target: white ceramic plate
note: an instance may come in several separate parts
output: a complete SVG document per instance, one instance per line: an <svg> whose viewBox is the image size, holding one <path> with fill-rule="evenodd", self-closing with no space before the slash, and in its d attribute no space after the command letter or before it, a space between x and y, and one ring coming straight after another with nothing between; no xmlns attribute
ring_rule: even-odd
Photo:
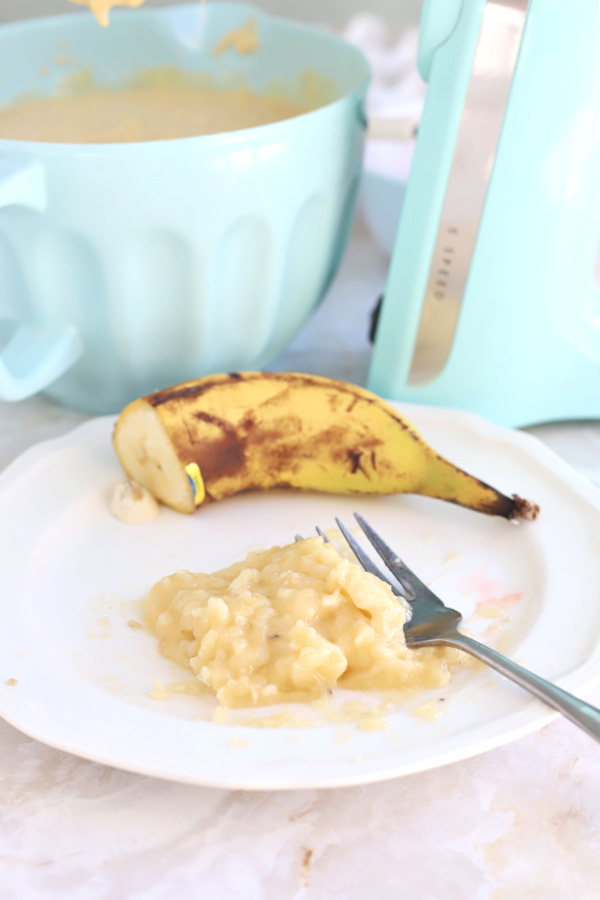
<svg viewBox="0 0 600 900"><path fill-rule="evenodd" d="M445 599L465 612L470 628L499 638L500 648L534 670L580 695L600 679L600 605L596 599L600 574L600 494L533 437L495 427L472 414L398 404L440 452L507 493L515 492L540 502L542 512L537 522L516 525L426 498L407 496L357 499L286 493L240 495L185 517L164 509L155 523L127 527L110 516L106 503L121 474L110 444L112 419L93 420L61 439L36 446L12 464L0 478L0 570L2 574L2 626L0 630L0 716L42 742L89 759L134 771L181 781L228 788L269 789L336 786L376 781L445 764L486 751L539 728L554 716L551 711L488 669L477 666L460 670L446 690L386 713L387 730L362 732L353 724L326 723L312 728L258 728L209 722L211 699L178 696L161 702L149 696L158 677L164 685L190 676L159 656L153 635L127 625L141 617L141 597L158 578L176 569L213 570L242 557L252 548L292 541L296 533L311 534L315 523L331 528L335 514L349 521L356 507ZM411 707L431 700L422 716Z"/></svg>

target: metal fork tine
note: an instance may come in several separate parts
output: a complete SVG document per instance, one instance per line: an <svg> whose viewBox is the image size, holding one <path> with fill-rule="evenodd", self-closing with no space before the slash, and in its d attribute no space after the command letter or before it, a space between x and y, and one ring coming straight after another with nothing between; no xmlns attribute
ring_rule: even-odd
<svg viewBox="0 0 600 900"><path fill-rule="evenodd" d="M402 560L380 537L366 521L356 512L355 517L359 525L372 545L384 562L387 567L402 585L407 592L414 597L419 591L431 594L429 589L406 565Z"/></svg>
<svg viewBox="0 0 600 900"><path fill-rule="evenodd" d="M399 589L397 585L391 582L375 564L366 553L343 524L339 518L336 518L336 522L339 528L347 542L364 569L389 584L393 592L398 596L404 596L404 593ZM321 533L319 528L316 529Z"/></svg>

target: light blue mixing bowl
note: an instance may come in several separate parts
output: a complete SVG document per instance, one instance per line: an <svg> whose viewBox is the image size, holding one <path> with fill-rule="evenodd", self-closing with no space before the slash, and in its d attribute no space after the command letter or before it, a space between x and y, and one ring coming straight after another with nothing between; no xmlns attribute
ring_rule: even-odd
<svg viewBox="0 0 600 900"><path fill-rule="evenodd" d="M270 17L244 4L192 4L164 9L115 12L108 29L100 29L88 11L0 27L0 105L26 92L53 93L67 74L90 65L98 84L117 83L144 67L169 66L210 73L224 83L241 75L254 90L264 90L273 80L293 90L307 69L333 81L339 99L292 119L256 128L209 136L133 144L73 145L0 140L0 319L6 341L0 357L0 397L14 401L41 391L64 405L99 413L116 411L132 399L163 386L217 371L266 367L288 343L324 295L338 267L348 237L360 175L365 128L364 101L369 75L367 65L360 52L324 31ZM260 51L245 56L231 50L215 58L210 51L221 37L252 17L259 21Z"/></svg>

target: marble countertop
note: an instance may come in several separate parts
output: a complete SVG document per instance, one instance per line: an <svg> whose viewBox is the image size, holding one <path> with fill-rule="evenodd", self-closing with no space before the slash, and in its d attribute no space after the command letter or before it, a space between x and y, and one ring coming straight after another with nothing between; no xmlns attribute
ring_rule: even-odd
<svg viewBox="0 0 600 900"><path fill-rule="evenodd" d="M72 900L193 900L199 897L252 900L352 900L365 897L388 900L406 896L419 900L512 900L597 900L600 882L600 809L599 746L568 722L558 719L537 733L487 754L439 769L374 785L325 791L235 792L181 785L111 769L44 746L0 721L0 895L5 900L39 897ZM370 351L367 335L370 311L385 282L387 262L358 222L341 272L328 298L274 367L280 369L312 371L357 382L365 382ZM0 469L35 442L65 433L87 417L57 407L40 397L15 404L0 404ZM528 429L589 479L600 486L600 423L556 423ZM587 698L600 706L600 687Z"/></svg>

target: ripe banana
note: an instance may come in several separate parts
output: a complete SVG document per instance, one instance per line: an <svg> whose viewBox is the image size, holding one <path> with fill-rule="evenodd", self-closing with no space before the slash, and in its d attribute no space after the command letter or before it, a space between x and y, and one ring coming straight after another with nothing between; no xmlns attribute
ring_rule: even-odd
<svg viewBox="0 0 600 900"><path fill-rule="evenodd" d="M318 376L292 373L243 372L208 376L159 391L130 403L122 412L116 424L113 439L117 455L128 476L147 488L160 502L182 513L191 513L199 505L244 491L292 488L340 494L378 494L413 493L431 496L486 513L512 519L536 517L539 507L523 499L504 495L438 456L407 420L373 393L353 385Z"/></svg>

